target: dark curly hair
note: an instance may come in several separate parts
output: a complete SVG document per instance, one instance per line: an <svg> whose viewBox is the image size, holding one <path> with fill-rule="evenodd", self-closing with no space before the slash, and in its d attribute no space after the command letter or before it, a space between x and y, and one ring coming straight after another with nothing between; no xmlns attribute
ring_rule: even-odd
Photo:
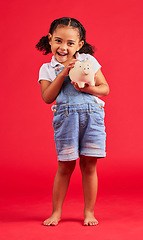
<svg viewBox="0 0 143 240"><path fill-rule="evenodd" d="M77 20L73 18L66 17L62 17L64 18L61 18L54 20L51 24L49 32L52 35L55 30L56 29L58 25L69 26L74 27L72 28L77 28L79 30L80 40L80 41L82 40L84 41L84 45L82 47L79 51L79 53L87 53L91 55L95 54L94 53L94 47L87 43L86 40L86 31L82 24ZM51 53L51 47L49 43L49 40L48 35L46 36L44 36L41 38L36 46L36 48L40 51L42 51L44 55L48 55L46 54Z"/></svg>

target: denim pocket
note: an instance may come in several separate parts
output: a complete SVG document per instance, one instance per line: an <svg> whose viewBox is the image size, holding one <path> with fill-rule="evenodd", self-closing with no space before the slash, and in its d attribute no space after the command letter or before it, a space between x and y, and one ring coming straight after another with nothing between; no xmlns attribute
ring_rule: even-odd
<svg viewBox="0 0 143 240"><path fill-rule="evenodd" d="M105 115L103 107L102 109L97 110L93 110L92 112L93 118L96 123L100 125L104 125L104 117Z"/></svg>
<svg viewBox="0 0 143 240"><path fill-rule="evenodd" d="M53 126L54 130L58 129L61 125L62 127L62 123L63 124L66 117L67 117L67 113L65 108L64 110L60 111L62 110L56 110L56 112L54 112L53 122Z"/></svg>

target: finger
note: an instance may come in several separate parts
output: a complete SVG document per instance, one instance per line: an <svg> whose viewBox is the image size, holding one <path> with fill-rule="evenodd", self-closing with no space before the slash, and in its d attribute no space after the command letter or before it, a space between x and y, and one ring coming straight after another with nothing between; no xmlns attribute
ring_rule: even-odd
<svg viewBox="0 0 143 240"><path fill-rule="evenodd" d="M75 63L76 62L80 60L76 59L72 59L71 62Z"/></svg>
<svg viewBox="0 0 143 240"><path fill-rule="evenodd" d="M74 67L75 63L80 60L77 59L75 59L71 60L71 61L68 65L68 67Z"/></svg>

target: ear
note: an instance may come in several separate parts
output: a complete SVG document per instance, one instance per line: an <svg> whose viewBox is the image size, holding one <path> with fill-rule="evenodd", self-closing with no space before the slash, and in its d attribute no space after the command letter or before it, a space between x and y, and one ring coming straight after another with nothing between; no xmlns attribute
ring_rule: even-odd
<svg viewBox="0 0 143 240"><path fill-rule="evenodd" d="M89 64L90 66L92 64L90 60L88 58L85 62Z"/></svg>
<svg viewBox="0 0 143 240"><path fill-rule="evenodd" d="M49 43L51 46L51 40L52 36L50 32L48 35Z"/></svg>
<svg viewBox="0 0 143 240"><path fill-rule="evenodd" d="M76 61L74 67L77 67L82 64L81 63L80 61Z"/></svg>
<svg viewBox="0 0 143 240"><path fill-rule="evenodd" d="M82 47L84 45L84 41L82 39L79 43L78 50L76 51L79 51Z"/></svg>

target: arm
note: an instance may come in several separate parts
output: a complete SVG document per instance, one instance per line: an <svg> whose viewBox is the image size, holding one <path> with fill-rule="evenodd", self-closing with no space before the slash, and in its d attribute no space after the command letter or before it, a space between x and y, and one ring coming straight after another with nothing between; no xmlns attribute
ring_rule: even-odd
<svg viewBox="0 0 143 240"><path fill-rule="evenodd" d="M59 93L60 90L63 83L64 79L67 75L70 69L74 67L75 61L78 61L74 59L75 60L69 61L71 62L64 67L64 68L58 75L54 80L52 83L46 80L42 80L41 78L41 94L43 99L45 103L49 104L53 102L56 98Z"/></svg>
<svg viewBox="0 0 143 240"><path fill-rule="evenodd" d="M93 86L85 85L84 88L79 88L77 83L72 82L72 83L74 86L76 90L89 93L89 94L99 97L105 96L109 94L109 88L108 83L107 83L105 78L100 68L96 73L94 78L95 80L95 86Z"/></svg>

